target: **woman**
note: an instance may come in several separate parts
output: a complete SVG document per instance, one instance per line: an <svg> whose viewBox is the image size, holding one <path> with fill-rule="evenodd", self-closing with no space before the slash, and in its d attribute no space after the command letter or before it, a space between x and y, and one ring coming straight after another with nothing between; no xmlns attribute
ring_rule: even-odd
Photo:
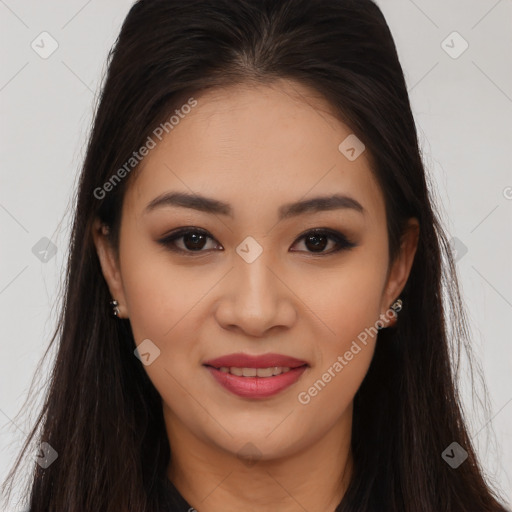
<svg viewBox="0 0 512 512"><path fill-rule="evenodd" d="M467 334L452 256L429 194L404 78L391 34L379 8L369 0L189 0L141 0L131 8L112 53L80 181L60 328L60 344L47 400L39 418L41 447L31 484L29 506L31 511L89 511L224 510L439 512L505 511L482 474L460 408L449 356Z"/></svg>

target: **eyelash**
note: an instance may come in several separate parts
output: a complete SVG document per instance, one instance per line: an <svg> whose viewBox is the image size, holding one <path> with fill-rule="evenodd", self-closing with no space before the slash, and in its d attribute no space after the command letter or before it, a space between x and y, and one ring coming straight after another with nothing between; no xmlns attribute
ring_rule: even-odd
<svg viewBox="0 0 512 512"><path fill-rule="evenodd" d="M327 256L344 250L348 250L358 245L351 241L341 233L330 229L322 228L317 228L307 231L295 240L294 245L301 240L311 235L324 236L336 242L338 247L328 252L297 251L292 252L306 252L313 255ZM203 235L212 240L216 240L206 231L198 228L180 228L161 239L157 241L171 251L192 256L206 252L205 250L200 249L196 251L182 249L176 247L175 242L181 238L188 234L198 234Z"/></svg>

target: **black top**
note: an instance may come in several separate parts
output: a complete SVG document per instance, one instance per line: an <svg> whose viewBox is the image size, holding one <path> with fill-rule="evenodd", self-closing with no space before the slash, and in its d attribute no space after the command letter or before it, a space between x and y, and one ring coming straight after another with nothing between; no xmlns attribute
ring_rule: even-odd
<svg viewBox="0 0 512 512"><path fill-rule="evenodd" d="M172 482L166 477L162 482L161 491L162 491L160 503L161 503L161 510L158 512L199 512L189 504L187 502L179 492ZM384 512L381 504L379 506L379 500L374 493L371 497L366 510L369 512ZM342 501L336 508L336 511L341 510Z"/></svg>
<svg viewBox="0 0 512 512"><path fill-rule="evenodd" d="M200 512L188 504L187 502L179 492L172 482L166 477L162 487L163 492L162 499L162 505L161 512Z"/></svg>
<svg viewBox="0 0 512 512"><path fill-rule="evenodd" d="M192 507L191 507L179 492L171 481L167 478L164 479L162 490L163 491L162 498L162 505L161 512L198 512Z"/></svg>

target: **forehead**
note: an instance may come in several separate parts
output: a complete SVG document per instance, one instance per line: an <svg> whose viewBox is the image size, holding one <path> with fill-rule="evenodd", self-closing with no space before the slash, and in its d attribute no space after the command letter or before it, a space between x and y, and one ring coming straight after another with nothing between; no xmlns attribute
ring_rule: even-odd
<svg viewBox="0 0 512 512"><path fill-rule="evenodd" d="M198 103L191 109L177 109L172 128L167 127L160 139L154 138L156 145L143 160L132 183L128 187L125 204L141 214L145 206L158 195L171 190L208 195L233 204L235 212L256 205L277 205L307 197L338 192L353 196L373 215L381 215L384 210L383 196L373 175L365 150L356 160L350 160L340 149L340 144L354 137L349 127L336 118L328 103L314 91L295 82L282 80L271 85L244 85L209 90L193 97Z"/></svg>

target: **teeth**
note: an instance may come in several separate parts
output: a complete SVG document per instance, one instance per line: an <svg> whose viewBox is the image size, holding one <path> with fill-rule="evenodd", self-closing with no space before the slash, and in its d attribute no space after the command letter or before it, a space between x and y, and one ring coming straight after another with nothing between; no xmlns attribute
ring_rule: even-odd
<svg viewBox="0 0 512 512"><path fill-rule="evenodd" d="M269 377L273 376L273 368L258 368L260 369L255 369L256 371L256 375L259 377ZM244 374L245 376L245 372L244 370Z"/></svg>
<svg viewBox="0 0 512 512"><path fill-rule="evenodd" d="M220 370L224 373L230 373L237 376L250 377L269 377L278 375L287 372L291 369L288 367L280 367L258 368L249 368L225 367L221 367Z"/></svg>

